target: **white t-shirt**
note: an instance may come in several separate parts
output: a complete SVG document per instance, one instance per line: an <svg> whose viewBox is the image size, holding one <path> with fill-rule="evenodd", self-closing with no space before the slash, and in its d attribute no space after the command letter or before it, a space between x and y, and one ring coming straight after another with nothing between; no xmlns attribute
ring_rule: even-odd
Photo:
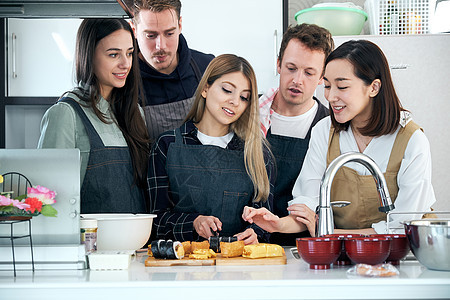
<svg viewBox="0 0 450 300"><path fill-rule="evenodd" d="M416 130L409 140L398 174L397 179L399 190L395 203L395 212L429 211L436 199L431 182L431 169L432 165L430 148L428 140L422 130ZM293 200L288 204L305 203L313 211L319 203L320 183L326 168L326 159L328 148L328 142L331 123L330 117L326 117L317 123L312 132L309 148L301 171L293 189ZM390 155L399 127L395 133L373 138L363 153L372 158L377 164L382 172L386 171ZM349 130L340 132L339 140L341 153L346 153L351 151L359 152L357 143L349 126ZM403 227L399 222L415 219L421 219L421 214L410 215L392 214L388 228ZM344 165L355 170L361 175L371 175L370 171L361 164L354 162L350 162ZM386 221L372 224L372 228L378 233L386 233Z"/></svg>
<svg viewBox="0 0 450 300"><path fill-rule="evenodd" d="M305 113L298 116L284 116L279 114L274 111L271 117L271 133L276 135L285 136L304 139L306 136L313 121L318 109L318 105L316 101L314 101L314 105Z"/></svg>
<svg viewBox="0 0 450 300"><path fill-rule="evenodd" d="M218 137L209 136L204 134L199 131L198 130L197 137L203 145L214 145L222 148L226 148L228 144L234 136L234 132L230 132L224 136Z"/></svg>

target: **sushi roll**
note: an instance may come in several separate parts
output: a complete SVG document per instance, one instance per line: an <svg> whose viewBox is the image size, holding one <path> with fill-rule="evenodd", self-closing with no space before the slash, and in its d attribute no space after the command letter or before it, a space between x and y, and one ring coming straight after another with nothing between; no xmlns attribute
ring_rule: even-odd
<svg viewBox="0 0 450 300"><path fill-rule="evenodd" d="M159 250L162 257L160 258L167 258L167 254L168 248L172 247L172 245L173 241L169 239L170 240L166 240L168 241L162 240L159 244Z"/></svg>
<svg viewBox="0 0 450 300"><path fill-rule="evenodd" d="M219 241L220 237L218 236L212 236L209 238L210 250L211 248L214 252L219 253L220 251L220 243Z"/></svg>
<svg viewBox="0 0 450 300"><path fill-rule="evenodd" d="M237 241L237 237L235 236L231 236L233 237L220 237L219 243L222 242L227 242L229 243Z"/></svg>
<svg viewBox="0 0 450 300"><path fill-rule="evenodd" d="M166 242L163 240L156 240L151 242L151 250L153 257L158 258L163 258L163 255L160 250L160 245L162 242Z"/></svg>
<svg viewBox="0 0 450 300"><path fill-rule="evenodd" d="M154 258L161 259L182 259L184 256L184 249L183 245L179 242L178 241L166 240L168 241L162 240L155 240L157 241L152 241L151 246L151 251Z"/></svg>
<svg viewBox="0 0 450 300"><path fill-rule="evenodd" d="M184 248L181 242L177 241L173 241L175 242L171 242L170 247L168 243L167 255L167 259L181 259L183 258L185 253Z"/></svg>

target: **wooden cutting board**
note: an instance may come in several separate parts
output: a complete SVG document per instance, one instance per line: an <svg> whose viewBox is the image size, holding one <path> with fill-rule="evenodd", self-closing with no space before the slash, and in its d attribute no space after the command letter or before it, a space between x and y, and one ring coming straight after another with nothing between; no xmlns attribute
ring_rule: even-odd
<svg viewBox="0 0 450 300"><path fill-rule="evenodd" d="M248 258L240 257L224 258L219 253L216 258L212 258L205 260L201 260L191 259L186 257L180 260L164 259L156 259L153 257L148 257L145 261L145 267L156 267L179 266L202 266L223 265L221 266L230 265L228 266L235 265L280 265L288 263L285 254L279 257L263 258L252 259Z"/></svg>
<svg viewBox="0 0 450 300"><path fill-rule="evenodd" d="M219 254L216 259L215 263L217 264L215 265L223 265L221 266L230 265L282 265L287 263L287 259L285 254L283 254L283 256L276 257L262 258L254 258L256 259L249 258L245 258L241 256L240 257L224 258Z"/></svg>
<svg viewBox="0 0 450 300"><path fill-rule="evenodd" d="M191 259L186 257L182 259L156 259L153 257L148 257L145 261L145 266L148 267L157 267L178 266L210 266L215 265L215 258L206 259L206 260Z"/></svg>

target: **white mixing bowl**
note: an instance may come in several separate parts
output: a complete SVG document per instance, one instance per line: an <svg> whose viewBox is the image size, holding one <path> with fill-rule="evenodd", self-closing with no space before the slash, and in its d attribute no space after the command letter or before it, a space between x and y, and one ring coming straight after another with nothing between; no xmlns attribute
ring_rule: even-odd
<svg viewBox="0 0 450 300"><path fill-rule="evenodd" d="M136 250L141 248L145 245L149 238L151 233L153 219L157 216L153 214L124 214L117 213L113 214L82 214L81 218L96 219L98 224L97 239L97 250L101 251L108 250Z"/></svg>

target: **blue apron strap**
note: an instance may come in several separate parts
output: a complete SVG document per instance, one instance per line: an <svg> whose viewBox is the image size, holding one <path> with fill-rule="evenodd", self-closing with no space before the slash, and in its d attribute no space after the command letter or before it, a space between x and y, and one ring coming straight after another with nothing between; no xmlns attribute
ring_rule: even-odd
<svg viewBox="0 0 450 300"><path fill-rule="evenodd" d="M200 81L202 77L202 73L199 68L198 65L192 57L191 56L190 65L192 68L194 72L195 76L197 80L197 82L201 82Z"/></svg>
<svg viewBox="0 0 450 300"><path fill-rule="evenodd" d="M182 137L180 128L179 127L175 129L175 144L179 145L183 144L183 139Z"/></svg>
<svg viewBox="0 0 450 300"><path fill-rule="evenodd" d="M318 121L329 115L329 111L317 98L313 97L313 98L318 104L318 109L311 125L309 129L305 138L309 140L311 137L312 128L316 125Z"/></svg>
<svg viewBox="0 0 450 300"><path fill-rule="evenodd" d="M87 133L89 138L90 144L91 149L100 149L105 147L102 140L101 139L94 127L81 107L79 103L71 98L67 97L63 97L57 102L63 102L67 103L72 106L72 107L77 113L85 127Z"/></svg>

